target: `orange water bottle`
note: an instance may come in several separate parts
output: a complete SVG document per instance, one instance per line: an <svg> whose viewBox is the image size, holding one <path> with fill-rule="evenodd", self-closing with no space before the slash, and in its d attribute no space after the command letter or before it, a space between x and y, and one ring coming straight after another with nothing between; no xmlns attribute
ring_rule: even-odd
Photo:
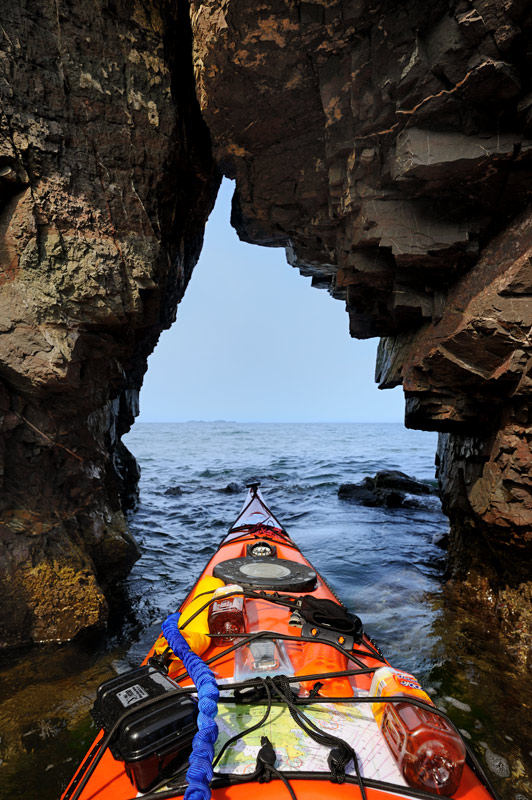
<svg viewBox="0 0 532 800"><path fill-rule="evenodd" d="M303 665L296 671L295 675L316 674L325 674L331 672L339 672L347 670L347 657L329 645L321 643L311 645L305 653L306 658ZM334 678L323 678L319 681L322 687L317 693L330 697L352 697L353 689L347 677L336 677ZM302 693L307 694L313 689L317 681L303 681L301 685Z"/></svg>
<svg viewBox="0 0 532 800"><path fill-rule="evenodd" d="M217 644L225 645L233 643L235 636L245 634L246 630L246 622L244 600L243 596L238 596L225 597L221 597L213 603L209 611L208 621L209 627L209 632L212 634L223 635L217 640Z"/></svg>
<svg viewBox="0 0 532 800"><path fill-rule="evenodd" d="M443 717L407 702L409 697L415 697L428 704L434 705L413 675L387 667L381 667L374 674L370 690L370 696L383 697L394 695L405 695L405 702L389 703L377 702L372 705L372 710L392 754L409 786L442 795L450 796L458 790L465 760L465 747L460 737Z"/></svg>

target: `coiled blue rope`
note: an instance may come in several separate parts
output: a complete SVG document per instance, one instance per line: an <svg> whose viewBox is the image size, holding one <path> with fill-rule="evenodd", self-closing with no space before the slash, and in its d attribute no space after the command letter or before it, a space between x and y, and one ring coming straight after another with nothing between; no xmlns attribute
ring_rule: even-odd
<svg viewBox="0 0 532 800"><path fill-rule="evenodd" d="M188 771L186 777L188 785L184 795L184 800L209 800L211 793L210 785L213 775L214 746L218 735L218 729L215 719L218 709L219 691L212 671L197 654L193 652L178 628L179 612L169 616L162 624L162 631L170 647L176 656L180 658L196 687L198 696L198 730L193 739Z"/></svg>

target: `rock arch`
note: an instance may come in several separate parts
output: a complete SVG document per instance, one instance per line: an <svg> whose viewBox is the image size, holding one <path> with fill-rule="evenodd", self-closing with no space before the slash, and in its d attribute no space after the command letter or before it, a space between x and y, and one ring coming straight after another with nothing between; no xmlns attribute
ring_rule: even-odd
<svg viewBox="0 0 532 800"><path fill-rule="evenodd" d="M286 248L289 262L346 303L353 337L382 336L376 374L382 387L404 384L407 426L440 430L439 473L444 505L452 521L450 564L459 586L480 594L507 628L520 631L511 646L523 664L530 646L531 526L529 390L532 220L529 209L532 148L529 54L523 44L530 39L530 8L526 0L419 3L266 0L258 5L236 0L113 2L33 5L23 0L14 9L5 2L0 150L2 292L0 302L2 481L0 563L12 612L0 622L2 640L65 638L105 617L104 585L123 573L136 555L123 518L136 471L119 439L132 422L147 357L162 329L171 323L201 246L202 228L215 197L220 171L237 181L231 221L244 241ZM57 595L72 611L62 616L52 609Z"/></svg>

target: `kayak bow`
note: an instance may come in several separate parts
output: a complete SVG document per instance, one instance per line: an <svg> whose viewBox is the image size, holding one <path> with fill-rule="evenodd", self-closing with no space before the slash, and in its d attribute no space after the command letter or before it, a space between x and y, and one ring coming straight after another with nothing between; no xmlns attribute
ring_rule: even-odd
<svg viewBox="0 0 532 800"><path fill-rule="evenodd" d="M360 619L343 606L265 504L257 483L252 483L241 512L177 613L170 616L141 667L105 682L99 687L92 715L101 731L63 796L63 800L124 800L141 796L148 800L169 798L239 800L253 792L255 800L271 800L283 794L301 800L329 797L333 800L390 800L401 797L430 798L449 795L460 800L488 800L499 797L478 762L449 718L434 705L412 675L392 668L364 630Z"/></svg>

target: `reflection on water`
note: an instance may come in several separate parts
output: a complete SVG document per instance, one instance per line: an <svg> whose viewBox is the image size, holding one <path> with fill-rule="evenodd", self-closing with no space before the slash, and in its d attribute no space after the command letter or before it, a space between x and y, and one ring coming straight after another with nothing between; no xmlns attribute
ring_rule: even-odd
<svg viewBox="0 0 532 800"><path fill-rule="evenodd" d="M444 707L471 742L505 800L532 800L532 740L530 730L532 694L525 682L515 679L485 621L462 609L444 607L441 580L445 558L435 543L448 527L435 498L423 498L424 507L407 511L362 507L336 497L340 483L358 481L380 469L399 469L420 479L432 479L436 435L405 430L399 425L242 425L230 423L191 423L183 425L137 425L126 442L142 465L141 503L132 525L143 554L128 579L123 618L107 637L4 655L0 663L0 798L56 800L95 733L88 714L98 683L140 661L157 634L162 619L177 608L242 505L245 481L256 476L261 480L267 500L288 531L347 606L358 614L391 662L417 674L437 702Z"/></svg>
<svg viewBox="0 0 532 800"><path fill-rule="evenodd" d="M75 766L95 735L95 731L87 714L97 685L114 674L114 657L99 643L93 640L85 643L73 643L63 646L49 646L4 654L0 661L0 760L0 797L4 800L58 798L61 788L68 782Z"/></svg>
<svg viewBox="0 0 532 800"><path fill-rule="evenodd" d="M448 712L476 752L503 798L523 799L532 797L532 688L526 674L514 671L501 645L496 631L491 628L489 620L466 609L454 607L448 602L443 605L441 592L427 598L437 613L432 628L432 665L427 678L437 690L438 703Z"/></svg>

